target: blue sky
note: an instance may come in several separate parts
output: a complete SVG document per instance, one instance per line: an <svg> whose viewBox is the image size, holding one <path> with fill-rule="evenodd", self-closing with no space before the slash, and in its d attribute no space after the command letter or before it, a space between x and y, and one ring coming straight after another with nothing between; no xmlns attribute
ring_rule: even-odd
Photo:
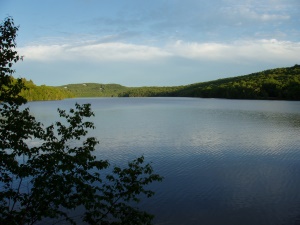
<svg viewBox="0 0 300 225"><path fill-rule="evenodd" d="M17 41L19 54L24 55L24 61L17 64L15 76L33 80L36 84L59 85L74 83L94 82L99 83L116 83L128 86L166 86L181 85L252 73L267 69L292 66L300 63L300 0L155 0L42 0L0 0L0 20L12 15L16 24L20 25Z"/></svg>

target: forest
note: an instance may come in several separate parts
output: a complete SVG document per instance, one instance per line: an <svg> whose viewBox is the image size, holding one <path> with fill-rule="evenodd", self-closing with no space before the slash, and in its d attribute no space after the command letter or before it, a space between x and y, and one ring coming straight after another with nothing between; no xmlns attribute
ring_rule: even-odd
<svg viewBox="0 0 300 225"><path fill-rule="evenodd" d="M108 84L88 83L82 83L80 84L71 84L60 86L59 88L67 91L72 94L76 97L118 97L128 89L127 87L117 84Z"/></svg>
<svg viewBox="0 0 300 225"><path fill-rule="evenodd" d="M79 84L71 84L62 86L59 88L67 90L72 93L76 97L190 97L213 98L242 99L271 99L294 100L300 100L300 65L296 65L291 67L272 69L246 75L222 79L206 82L192 84L183 86L161 87L127 87L116 84L97 84L93 83Z"/></svg>
<svg viewBox="0 0 300 225"><path fill-rule="evenodd" d="M241 99L255 99L300 100L300 65L297 64L291 67L272 69L246 75L227 78L206 82L196 83L188 85L159 87L152 86L138 87L127 87L117 84L84 83L78 84L71 84L55 87L43 85L39 86L35 85L31 80L22 79L27 89L22 90L21 95L29 101L46 100L59 100L67 98L80 97L189 97L212 98Z"/></svg>
<svg viewBox="0 0 300 225"><path fill-rule="evenodd" d="M275 99L296 100L300 100L300 65L296 65L292 67L273 69L238 77L229 78L208 82L189 85L177 92L177 96L199 97L208 98L217 98L240 99Z"/></svg>
<svg viewBox="0 0 300 225"><path fill-rule="evenodd" d="M60 88L43 85L39 86L35 85L32 80L27 81L26 79L22 78L22 82L24 83L25 87L21 92L20 95L29 101L36 101L57 100L61 100L67 98L71 98L75 96L72 92ZM10 78L14 80L15 83L16 81L17 80L12 77Z"/></svg>

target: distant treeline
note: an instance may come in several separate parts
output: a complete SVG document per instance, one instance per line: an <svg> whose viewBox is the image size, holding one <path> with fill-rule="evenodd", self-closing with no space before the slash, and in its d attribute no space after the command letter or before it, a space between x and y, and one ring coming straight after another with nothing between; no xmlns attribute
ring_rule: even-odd
<svg viewBox="0 0 300 225"><path fill-rule="evenodd" d="M62 86L60 86L61 89L66 90L74 94L75 97L118 97L123 93L128 90L128 88L124 86L117 84L108 84L88 83L84 83L80 84L70 84Z"/></svg>
<svg viewBox="0 0 300 225"><path fill-rule="evenodd" d="M247 75L224 79L208 82L189 85L177 92L179 96L200 97L207 98L218 98L241 99L277 99L300 100L300 65L296 65L292 67L273 69Z"/></svg>
<svg viewBox="0 0 300 225"><path fill-rule="evenodd" d="M72 93L77 97L146 97L167 96L173 96L173 92L174 93L180 89L177 87L127 87L117 84L107 84L87 83L82 84L70 84L62 86L61 85L61 89L68 90Z"/></svg>
<svg viewBox="0 0 300 225"><path fill-rule="evenodd" d="M22 79L25 84L26 87L27 88L21 91L21 95L29 101L37 101L56 100L61 100L66 98L70 98L74 97L74 94L69 91L56 87L52 87L44 85L38 86L33 83L33 81L27 81L26 79Z"/></svg>
<svg viewBox="0 0 300 225"><path fill-rule="evenodd" d="M300 100L300 65L296 65L292 67L272 69L247 75L228 78L182 86L164 87L127 87L117 84L100 84L94 83L74 84L70 84L58 87L52 87L44 85L36 86L31 80L22 79L28 89L22 91L21 95L29 101L46 100L58 100L75 97L191 97L214 98L243 99L271 99L294 100Z"/></svg>
<svg viewBox="0 0 300 225"><path fill-rule="evenodd" d="M214 98L243 99L275 99L296 100L300 100L300 65L296 65L292 67L273 69L247 75L223 79L207 82L191 84L191 85L168 87L127 87L116 84L97 84L93 83L77 84L72 84L61 86L60 88L71 92L77 97L191 97Z"/></svg>

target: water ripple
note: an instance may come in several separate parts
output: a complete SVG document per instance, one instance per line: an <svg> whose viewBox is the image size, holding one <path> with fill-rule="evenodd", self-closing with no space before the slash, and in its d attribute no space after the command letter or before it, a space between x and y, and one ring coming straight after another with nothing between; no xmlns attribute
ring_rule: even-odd
<svg viewBox="0 0 300 225"><path fill-rule="evenodd" d="M300 102L270 101L249 101L206 99L168 98L124 99L79 99L80 103L91 102L96 114L94 121L97 128L89 134L99 139L100 143L95 154L100 158L109 159L112 164L123 164L139 156L144 155L147 161L151 162L156 172L165 177L163 183L155 183L150 186L157 194L152 198L143 200L140 206L156 215L155 224L186 225L196 225L200 224L215 225L284 225L300 224L300 144L299 140L300 132ZM52 111L53 104L41 103L31 103L34 112L47 123L47 118L53 119ZM65 107L79 100L69 100L61 103Z"/></svg>

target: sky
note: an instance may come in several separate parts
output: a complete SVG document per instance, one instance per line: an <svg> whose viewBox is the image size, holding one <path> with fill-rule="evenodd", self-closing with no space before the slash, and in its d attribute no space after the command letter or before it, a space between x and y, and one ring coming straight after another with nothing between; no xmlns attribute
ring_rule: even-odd
<svg viewBox="0 0 300 225"><path fill-rule="evenodd" d="M76 83L115 83L127 86L170 86L183 85L248 74L268 69L293 66L300 63L300 0L159 0L17 0L0 0L0 21L4 20L7 16L11 16L19 27L17 42L17 50L25 59L15 65L16 72L14 76L30 79L38 85L44 84L54 86Z"/></svg>

